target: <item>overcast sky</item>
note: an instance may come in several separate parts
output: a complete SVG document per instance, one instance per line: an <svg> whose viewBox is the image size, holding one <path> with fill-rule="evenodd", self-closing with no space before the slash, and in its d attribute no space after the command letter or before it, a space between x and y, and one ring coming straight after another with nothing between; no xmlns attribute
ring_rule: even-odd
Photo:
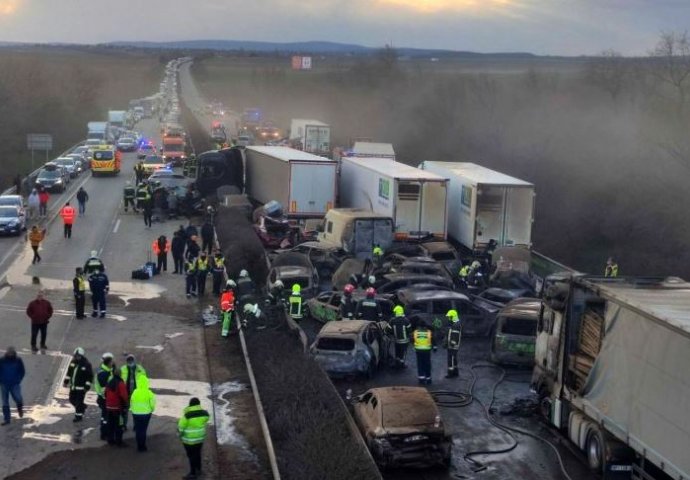
<svg viewBox="0 0 690 480"><path fill-rule="evenodd" d="M143 40L160 41L202 39L285 41L323 40L377 46L391 43L396 46L441 48L487 52L506 51L527 51L539 54L590 54L611 48L630 54L644 54L653 46L660 32L690 28L690 0L108 0L0 0L0 41L97 43L120 40Z"/></svg>

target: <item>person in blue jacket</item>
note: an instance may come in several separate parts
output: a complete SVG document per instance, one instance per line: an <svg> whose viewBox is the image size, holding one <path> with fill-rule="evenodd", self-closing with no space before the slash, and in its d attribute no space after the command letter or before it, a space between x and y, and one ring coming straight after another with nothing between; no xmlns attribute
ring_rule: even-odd
<svg viewBox="0 0 690 480"><path fill-rule="evenodd" d="M23 416L23 402L20 385L25 375L25 369L23 361L18 356L15 348L10 346L7 349L4 356L0 360L0 388L2 396L3 426L9 424L11 419L9 398L11 394L16 404L18 415L21 419Z"/></svg>

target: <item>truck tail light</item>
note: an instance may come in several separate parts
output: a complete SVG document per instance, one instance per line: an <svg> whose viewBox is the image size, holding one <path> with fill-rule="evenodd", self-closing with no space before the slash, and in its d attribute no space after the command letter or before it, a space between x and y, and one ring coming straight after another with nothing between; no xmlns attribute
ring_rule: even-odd
<svg viewBox="0 0 690 480"><path fill-rule="evenodd" d="M296 212L297 210L297 202L293 200L290 205L290 212Z"/></svg>

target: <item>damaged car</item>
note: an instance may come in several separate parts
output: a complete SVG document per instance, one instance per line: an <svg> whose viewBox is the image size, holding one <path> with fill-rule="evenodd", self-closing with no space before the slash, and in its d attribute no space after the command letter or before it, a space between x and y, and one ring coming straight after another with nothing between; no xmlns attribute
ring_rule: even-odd
<svg viewBox="0 0 690 480"><path fill-rule="evenodd" d="M306 256L299 253L291 252L286 252L274 258L270 268L267 280L267 285L274 285L279 279L288 291L296 284L300 285L302 297L306 299L313 297L318 293L319 285L319 278L317 273L310 261Z"/></svg>
<svg viewBox="0 0 690 480"><path fill-rule="evenodd" d="M538 322L541 309L541 300L532 298L519 298L510 302L498 312L491 340L491 361L498 364L503 364L530 367L534 366L534 357Z"/></svg>

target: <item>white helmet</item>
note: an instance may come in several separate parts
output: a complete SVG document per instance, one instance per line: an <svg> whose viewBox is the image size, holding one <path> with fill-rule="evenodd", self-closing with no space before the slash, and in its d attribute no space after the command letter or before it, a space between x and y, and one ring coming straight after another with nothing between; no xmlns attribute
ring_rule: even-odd
<svg viewBox="0 0 690 480"><path fill-rule="evenodd" d="M376 282L376 279L374 275L370 275L368 278L368 283L372 285Z"/></svg>
<svg viewBox="0 0 690 480"><path fill-rule="evenodd" d="M96 250L92 250L90 254L92 258L93 257L97 257L98 253Z"/></svg>
<svg viewBox="0 0 690 480"><path fill-rule="evenodd" d="M247 270L244 269L240 271L239 276L241 278L245 278L249 277L249 274Z"/></svg>
<svg viewBox="0 0 690 480"><path fill-rule="evenodd" d="M234 288L236 287L236 283L231 279L228 279L226 282L226 287L229 288Z"/></svg>
<svg viewBox="0 0 690 480"><path fill-rule="evenodd" d="M257 310L258 312L258 305L254 304L248 304L245 304L244 309L243 308L245 314L252 314L256 313Z"/></svg>
<svg viewBox="0 0 690 480"><path fill-rule="evenodd" d="M108 352L107 352L102 355L102 359L105 360L110 359L114 359L114 355L112 353Z"/></svg>
<svg viewBox="0 0 690 480"><path fill-rule="evenodd" d="M74 355L79 355L84 356L85 352L85 350L81 347L77 347L74 351Z"/></svg>
<svg viewBox="0 0 690 480"><path fill-rule="evenodd" d="M280 280L276 280L276 282L272 285L276 288L284 288L284 285L282 281Z"/></svg>
<svg viewBox="0 0 690 480"><path fill-rule="evenodd" d="M480 268L481 266L480 262L476 260L472 262L471 267L474 269Z"/></svg>

